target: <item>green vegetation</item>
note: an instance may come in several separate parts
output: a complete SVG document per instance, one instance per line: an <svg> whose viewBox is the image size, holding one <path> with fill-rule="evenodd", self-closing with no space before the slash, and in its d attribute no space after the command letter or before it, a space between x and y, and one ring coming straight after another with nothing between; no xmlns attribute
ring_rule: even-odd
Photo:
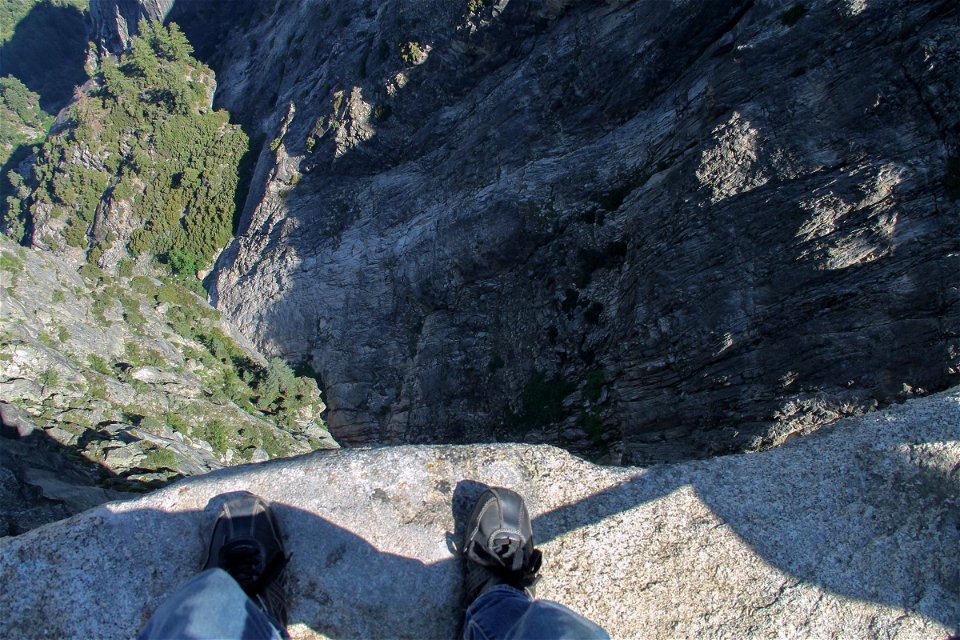
<svg viewBox="0 0 960 640"><path fill-rule="evenodd" d="M469 15L473 16L478 14L483 11L484 7L484 0L469 0L467 8Z"/></svg>
<svg viewBox="0 0 960 640"><path fill-rule="evenodd" d="M950 195L951 199L955 200L960 198L960 156L950 156L947 161L945 174L942 179L944 184L947 188Z"/></svg>
<svg viewBox="0 0 960 640"><path fill-rule="evenodd" d="M105 383L95 376L89 376L87 379L87 388L86 392L89 397L99 400L105 400L107 397L107 391Z"/></svg>
<svg viewBox="0 0 960 640"><path fill-rule="evenodd" d="M523 432L562 420L566 415L563 405L563 400L575 390L576 385L558 377L547 379L544 373L537 370L526 385L521 396L521 409L519 413L507 412L507 425Z"/></svg>
<svg viewBox="0 0 960 640"><path fill-rule="evenodd" d="M415 65L421 63L427 55L416 41L409 41L401 44L400 47L400 54L403 61L409 65Z"/></svg>
<svg viewBox="0 0 960 640"><path fill-rule="evenodd" d="M14 275L19 274L23 269L23 263L15 254L9 251L2 251L0 254L0 269Z"/></svg>
<svg viewBox="0 0 960 640"><path fill-rule="evenodd" d="M780 19L783 24L788 27L791 27L795 25L807 11L806 6L801 3L796 3L780 15Z"/></svg>
<svg viewBox="0 0 960 640"><path fill-rule="evenodd" d="M146 468L156 470L165 468L172 470L176 470L176 456L172 450L164 448L154 448L149 451L142 462L142 466Z"/></svg>
<svg viewBox="0 0 960 640"><path fill-rule="evenodd" d="M59 376L56 370L52 368L48 368L40 375L41 391L42 395L52 388L56 387L59 383Z"/></svg>
<svg viewBox="0 0 960 640"><path fill-rule="evenodd" d="M53 117L40 109L39 95L31 91L18 79L12 76L0 78L0 166L4 165L17 148L24 145L37 144L43 140L53 121Z"/></svg>
<svg viewBox="0 0 960 640"><path fill-rule="evenodd" d="M256 384L257 402L258 408L274 415L281 424L290 426L300 409L318 400L319 392L314 378L306 376L299 376L280 358L273 358L269 362L265 373Z"/></svg>
<svg viewBox="0 0 960 640"><path fill-rule="evenodd" d="M598 402L602 394L603 389L607 383L605 370L601 367L590 371L587 375L583 391L584 398L592 403Z"/></svg>
<svg viewBox="0 0 960 640"><path fill-rule="evenodd" d="M375 122L382 122L389 118L392 112L390 105L379 103L373 107L372 116Z"/></svg>
<svg viewBox="0 0 960 640"><path fill-rule="evenodd" d="M133 38L131 50L115 62L105 57L97 77L99 91L77 98L70 109L71 124L41 146L35 165L36 182L28 197L20 202L20 212L11 211L4 226L10 236L19 229L14 218L31 218L40 223L46 210L66 223L61 240L68 245L89 250L91 262L99 256L96 249L112 240L92 238L90 229L99 204L113 200L131 201L139 222L126 247L135 256L146 254L169 266L176 273L193 273L211 262L212 256L231 236L240 161L247 149L248 139L238 126L230 125L227 112L209 110L207 105L212 85L212 72L191 57L192 48L174 23L166 27L143 21L139 26L141 36ZM96 162L82 167L71 160L81 154L96 158Z"/></svg>
<svg viewBox="0 0 960 640"><path fill-rule="evenodd" d="M216 452L222 453L226 451L230 443L227 427L221 422L217 420L212 420L207 423L203 429L202 437L208 441Z"/></svg>
<svg viewBox="0 0 960 640"><path fill-rule="evenodd" d="M87 355L87 361L91 369L99 373L106 375L110 375L113 373L108 363L102 356L92 353Z"/></svg>
<svg viewBox="0 0 960 640"><path fill-rule="evenodd" d="M609 447L604 437L606 433L606 429L601 418L596 411L581 411L578 417L578 425L587 435L591 439L592 443L600 449L601 453L607 453Z"/></svg>

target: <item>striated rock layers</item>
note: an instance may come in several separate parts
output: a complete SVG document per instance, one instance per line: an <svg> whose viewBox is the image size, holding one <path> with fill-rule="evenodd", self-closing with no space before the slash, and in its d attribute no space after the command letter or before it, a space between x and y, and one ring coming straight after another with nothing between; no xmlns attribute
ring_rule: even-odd
<svg viewBox="0 0 960 640"><path fill-rule="evenodd" d="M548 2L453 3L428 0L328 4L304 1L260 5L256 14L226 25L217 57L218 102L263 137L238 238L222 253L211 280L213 301L267 352L310 362L324 379L331 431L343 443L461 442L505 439L550 442L612 462L644 463L771 447L844 416L956 384L960 358L960 208L960 10L953 1L789 2L762 0L724 3ZM176 5L187 34L194 1Z"/></svg>
<svg viewBox="0 0 960 640"><path fill-rule="evenodd" d="M130 37L137 34L137 23L142 19L150 21L163 21L176 0L89 0L90 16L89 37L105 50L117 54L130 46Z"/></svg>
<svg viewBox="0 0 960 640"><path fill-rule="evenodd" d="M527 497L545 564L537 595L565 603L604 626L614 638L701 637L802 638L945 638L960 624L960 394L956 390L862 417L849 419L772 451L641 469L593 466L552 447L509 445L406 447L330 452L220 471L182 481L136 501L112 504L0 542L0 637L132 637L167 594L197 571L204 559L206 535L222 493L247 489L273 500L288 550L292 634L296 638L454 638L459 620L460 563L455 546L469 508L484 484L513 486ZM109 606L98 606L109 591Z"/></svg>

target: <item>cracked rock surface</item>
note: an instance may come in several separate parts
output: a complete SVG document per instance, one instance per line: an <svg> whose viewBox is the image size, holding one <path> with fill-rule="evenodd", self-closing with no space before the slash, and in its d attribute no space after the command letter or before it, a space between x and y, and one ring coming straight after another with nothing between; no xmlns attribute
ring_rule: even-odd
<svg viewBox="0 0 960 640"><path fill-rule="evenodd" d="M214 268L213 300L266 352L312 363L324 381L332 433L345 444L467 442L501 439L549 442L609 462L644 464L768 448L840 418L955 385L960 368L958 284L960 101L958 5L949 1L790 2L759 0L726 3L522 1L462 4L428 0L375 3L282 2L216 31L217 101L264 140L239 233ZM180 0L172 11L202 51L205 32L191 29L191 12L218 5Z"/></svg>
<svg viewBox="0 0 960 640"><path fill-rule="evenodd" d="M483 484L512 486L526 496L545 564L537 595L569 605L604 626L613 637L894 638L943 638L960 624L960 392L955 390L844 421L770 451L646 468L597 467L549 446L509 445L437 446L334 451L220 471L187 479L135 501L114 503L0 542L1 637L117 637L134 635L161 600L203 564L206 534L221 494L246 489L272 500L292 558L290 572L291 632L295 638L409 637L450 638L457 632L461 570L455 547L462 524ZM110 606L96 606L109 591Z"/></svg>

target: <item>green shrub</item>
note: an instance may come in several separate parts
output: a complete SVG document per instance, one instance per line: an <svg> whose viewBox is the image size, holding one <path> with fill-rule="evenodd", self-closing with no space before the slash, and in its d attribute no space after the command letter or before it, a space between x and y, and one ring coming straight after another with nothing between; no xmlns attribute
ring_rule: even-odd
<svg viewBox="0 0 960 640"><path fill-rule="evenodd" d="M602 394L603 388L607 385L605 370L602 368L597 368L592 370L587 374L583 392L584 398L593 403L598 402Z"/></svg>
<svg viewBox="0 0 960 640"><path fill-rule="evenodd" d="M788 27L794 26L807 11L807 7L800 3L796 3L784 12L780 14L780 19L783 24Z"/></svg>
<svg viewBox="0 0 960 640"><path fill-rule="evenodd" d="M167 257L168 261L175 274L188 274L192 275L198 272L203 266L203 261L187 249L179 249L169 252Z"/></svg>
<svg viewBox="0 0 960 640"><path fill-rule="evenodd" d="M150 296L155 298L158 290L158 287L150 277L146 276L133 276L130 281L130 288L131 288L138 293L145 296Z"/></svg>
<svg viewBox="0 0 960 640"><path fill-rule="evenodd" d="M566 416L562 404L564 399L575 390L576 385L558 377L547 379L544 373L536 371L526 385L521 395L521 409L519 413L508 411L507 418L508 426L524 431L534 428L542 427L561 420Z"/></svg>
<svg viewBox="0 0 960 640"><path fill-rule="evenodd" d="M156 448L150 450L143 460L141 465L146 468L155 470L162 469L176 470L176 456L171 449L163 448Z"/></svg>
<svg viewBox="0 0 960 640"><path fill-rule="evenodd" d="M604 438L606 431L601 417L596 412L581 412L578 416L578 425L590 438L594 445L600 448L602 453L607 453L608 447Z"/></svg>
<svg viewBox="0 0 960 640"><path fill-rule="evenodd" d="M221 422L217 420L212 420L204 427L204 437L211 445L214 450L220 453L224 453L228 448L230 443L229 432L228 428Z"/></svg>
<svg viewBox="0 0 960 640"><path fill-rule="evenodd" d="M106 375L110 375L113 373L107 361L100 355L91 353L87 355L87 361L90 368L99 373Z"/></svg>
<svg viewBox="0 0 960 640"><path fill-rule="evenodd" d="M373 119L377 122L382 122L388 119L392 112L392 108L388 105L380 103L375 105L372 112Z"/></svg>
<svg viewBox="0 0 960 640"><path fill-rule="evenodd" d="M183 417L176 413L169 412L165 414L165 421L167 426L178 433L189 436L191 432L191 429L188 423Z"/></svg>
<svg viewBox="0 0 960 640"><path fill-rule="evenodd" d="M140 310L140 304L139 300L124 293L120 293L117 298L121 304L123 311L124 318L127 323L134 331L139 333L145 324L145 318Z"/></svg>
<svg viewBox="0 0 960 640"><path fill-rule="evenodd" d="M40 96L32 91L18 78L9 75L0 79L0 166L6 165L11 156L19 148L40 142L55 118L40 108Z"/></svg>
<svg viewBox="0 0 960 640"><path fill-rule="evenodd" d="M168 303L186 306L196 305L196 299L190 292L180 285L168 283L163 283L160 287L156 289L156 300L161 303Z"/></svg>
<svg viewBox="0 0 960 640"><path fill-rule="evenodd" d="M134 255L167 256L177 251L201 265L209 263L215 251L229 240L236 210L239 163L248 149L248 139L239 126L230 124L228 113L207 110L207 90L199 79L211 72L190 56L191 47L176 25L140 22L140 35L133 38L130 49L117 60L103 57L94 88L73 101L66 126L48 139L38 151L33 165L35 180L11 218L34 215L38 203L52 203L67 220L62 240L72 246L87 249L91 240L88 233L100 202L110 198L132 201L134 211L141 217L127 247ZM75 164L72 159L78 152L91 153L102 161L104 170L96 170Z"/></svg>
<svg viewBox="0 0 960 640"><path fill-rule="evenodd" d="M82 276L85 279L95 284L99 283L99 281L103 279L104 275L102 270L93 264L87 263L78 268L78 274Z"/></svg>
<svg viewBox="0 0 960 640"><path fill-rule="evenodd" d="M87 388L86 392L88 396L94 399L103 400L107 399L107 389L105 383L97 378L92 376L87 378Z"/></svg>
<svg viewBox="0 0 960 640"><path fill-rule="evenodd" d="M124 277L129 277L133 275L134 264L132 260L126 258L122 258L118 263L117 268L119 276Z"/></svg>
<svg viewBox="0 0 960 640"><path fill-rule="evenodd" d="M107 320L105 314L110 301L102 296L96 296L91 305L91 314L96 322L101 326L108 327L112 324L111 321Z"/></svg>
<svg viewBox="0 0 960 640"><path fill-rule="evenodd" d="M50 389L57 386L59 383L59 374L54 368L47 368L40 376L39 382L40 382L42 388L40 393L44 393Z"/></svg>
<svg viewBox="0 0 960 640"><path fill-rule="evenodd" d="M163 432L164 422L153 416L143 416L139 423L138 427L148 432L157 434Z"/></svg>
<svg viewBox="0 0 960 640"><path fill-rule="evenodd" d="M425 58L425 54L419 43L412 41L401 43L400 49L401 58L406 64L411 65L419 64Z"/></svg>
<svg viewBox="0 0 960 640"><path fill-rule="evenodd" d="M23 262L10 251L3 251L0 255L0 270L6 271L12 274L19 274L23 269Z"/></svg>

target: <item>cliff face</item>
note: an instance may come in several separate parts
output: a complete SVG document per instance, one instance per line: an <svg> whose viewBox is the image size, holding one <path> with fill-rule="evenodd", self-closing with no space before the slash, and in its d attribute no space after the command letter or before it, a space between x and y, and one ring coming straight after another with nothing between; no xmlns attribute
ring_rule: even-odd
<svg viewBox="0 0 960 640"><path fill-rule="evenodd" d="M288 414L258 402L251 387L261 377L263 394L268 392L271 365L194 293L144 274L109 277L88 264L78 275L74 264L47 251L31 251L0 237L0 536L13 535L119 497L116 490L144 492L183 476L201 474L230 465L304 453L317 448L336 447L319 416L324 407L313 384L307 402Z"/></svg>
<svg viewBox="0 0 960 640"><path fill-rule="evenodd" d="M957 6L950 3L694 3L486 3L473 14L444 2L396 2L329 6L293 1L259 15L223 54L218 100L266 134L240 237L222 254L213 281L215 302L268 351L311 360L326 382L331 428L345 443L459 441L500 436L550 442L624 461L664 460L772 445L850 413L956 383L959 367L957 154L960 150Z"/></svg>
<svg viewBox="0 0 960 640"><path fill-rule="evenodd" d="M324 379L333 433L346 443L451 442L502 438L552 442L614 462L670 460L772 446L843 416L955 384L960 366L958 290L960 92L957 6L951 2L736 3L440 2L326 3L300 1L248 6L216 34L217 101L263 140L238 238L220 255L210 291L217 305L266 351L310 362ZM182 0L175 6L186 33L222 6Z"/></svg>
<svg viewBox="0 0 960 640"><path fill-rule="evenodd" d="M512 445L407 447L330 452L221 471L183 481L136 501L112 504L14 538L0 539L0 637L133 637L162 600L202 565L219 494L246 489L272 500L289 553L290 632L296 638L448 638L456 636L462 575L456 548L465 517L484 484L513 486L527 498L545 565L537 595L562 602L601 624L616 638L726 637L775 638L946 638L959 624L960 500L960 397L955 391L843 422L769 452L642 469L593 466L555 448Z"/></svg>
<svg viewBox="0 0 960 640"><path fill-rule="evenodd" d="M129 47L131 37L138 34L137 25L140 20L163 21L176 0L89 0L89 37L105 51L117 54Z"/></svg>

